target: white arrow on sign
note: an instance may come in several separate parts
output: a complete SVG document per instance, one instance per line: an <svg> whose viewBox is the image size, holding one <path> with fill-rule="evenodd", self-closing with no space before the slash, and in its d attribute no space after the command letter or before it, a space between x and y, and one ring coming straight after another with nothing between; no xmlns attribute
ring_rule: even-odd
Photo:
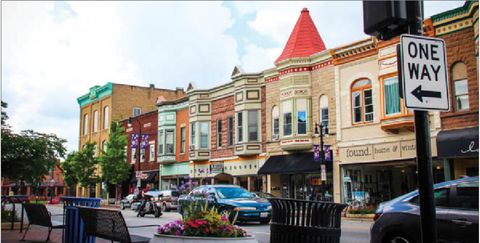
<svg viewBox="0 0 480 243"><path fill-rule="evenodd" d="M406 107L415 110L437 110L448 111L450 107L448 88L448 78L447 73L445 44L443 39L405 34L401 36L401 66L403 91Z"/></svg>

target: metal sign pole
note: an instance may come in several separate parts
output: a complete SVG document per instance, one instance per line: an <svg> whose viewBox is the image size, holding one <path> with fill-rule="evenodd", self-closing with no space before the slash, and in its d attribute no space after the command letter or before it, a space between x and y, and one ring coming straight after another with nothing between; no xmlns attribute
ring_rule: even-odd
<svg viewBox="0 0 480 243"><path fill-rule="evenodd" d="M421 228L421 239L423 243L437 242L436 214L434 201L433 186L432 160L431 155L431 143L428 111L414 110L415 122L416 148L418 177L418 186L420 202ZM423 21L423 1L418 0L416 1L407 1L407 14L409 17L410 26L409 27L409 34L420 35L422 34Z"/></svg>

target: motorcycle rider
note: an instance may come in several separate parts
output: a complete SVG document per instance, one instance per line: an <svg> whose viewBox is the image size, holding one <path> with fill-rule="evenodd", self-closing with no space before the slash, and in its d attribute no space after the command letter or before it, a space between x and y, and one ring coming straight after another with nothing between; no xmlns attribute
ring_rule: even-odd
<svg viewBox="0 0 480 243"><path fill-rule="evenodd" d="M140 215L140 214L145 207L148 200L150 200L150 198L151 196L144 194L149 191L149 186L147 185L145 189L141 190L140 191L139 196L140 194L140 198L142 201L138 211L137 216L138 218Z"/></svg>

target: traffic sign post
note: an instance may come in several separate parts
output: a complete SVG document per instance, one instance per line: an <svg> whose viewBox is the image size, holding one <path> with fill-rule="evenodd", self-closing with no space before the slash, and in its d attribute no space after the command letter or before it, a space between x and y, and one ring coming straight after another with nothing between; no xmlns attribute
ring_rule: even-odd
<svg viewBox="0 0 480 243"><path fill-rule="evenodd" d="M412 35L403 34L400 39L402 83L402 89L406 107L411 109L420 110L435 110L448 111L450 106L448 92L448 79L446 65L446 57L445 44L443 39Z"/></svg>

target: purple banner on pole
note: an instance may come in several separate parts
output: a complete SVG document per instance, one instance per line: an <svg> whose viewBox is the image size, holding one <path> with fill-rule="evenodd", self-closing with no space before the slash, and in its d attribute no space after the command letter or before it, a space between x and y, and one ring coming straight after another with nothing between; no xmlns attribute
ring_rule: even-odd
<svg viewBox="0 0 480 243"><path fill-rule="evenodd" d="M332 161L332 150L329 148L332 146L328 145L324 145L324 149L325 157L324 156L325 161Z"/></svg>
<svg viewBox="0 0 480 243"><path fill-rule="evenodd" d="M314 144L313 147L314 157L314 161L320 161L320 151L319 146L318 144Z"/></svg>
<svg viewBox="0 0 480 243"><path fill-rule="evenodd" d="M131 137L131 148L136 148L138 144L138 134L132 134Z"/></svg>

